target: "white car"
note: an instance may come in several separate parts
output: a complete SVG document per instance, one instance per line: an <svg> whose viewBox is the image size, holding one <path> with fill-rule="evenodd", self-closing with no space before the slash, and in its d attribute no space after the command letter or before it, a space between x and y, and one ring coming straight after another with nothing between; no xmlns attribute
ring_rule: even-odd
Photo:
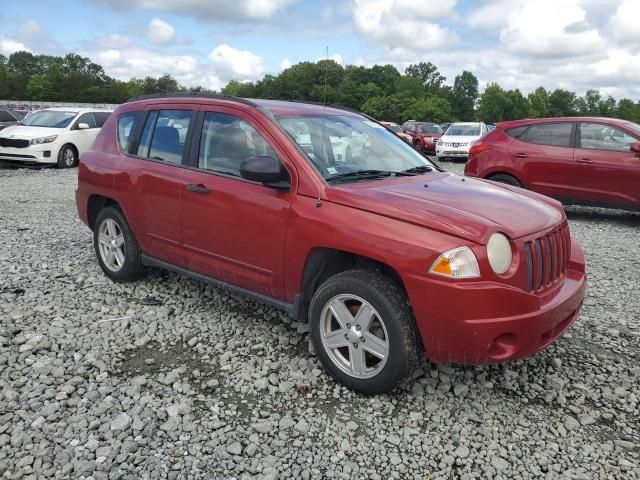
<svg viewBox="0 0 640 480"><path fill-rule="evenodd" d="M26 164L55 164L60 168L71 168L77 165L81 154L91 147L100 129L113 110L64 107L43 109L33 113L24 119L17 125L11 126L0 131L0 161L16 162Z"/></svg>
<svg viewBox="0 0 640 480"><path fill-rule="evenodd" d="M436 144L436 156L441 159L448 158L467 158L471 145L476 141L485 135L488 131L487 126L481 122L459 122L451 125Z"/></svg>

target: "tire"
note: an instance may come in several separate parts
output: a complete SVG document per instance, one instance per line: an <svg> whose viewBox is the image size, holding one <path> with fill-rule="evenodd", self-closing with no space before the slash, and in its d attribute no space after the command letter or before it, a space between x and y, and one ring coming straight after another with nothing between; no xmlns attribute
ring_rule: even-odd
<svg viewBox="0 0 640 480"><path fill-rule="evenodd" d="M62 169L65 168L73 168L78 165L79 157L78 153L74 146L69 144L65 144L67 145L63 145L58 153L57 162L57 167Z"/></svg>
<svg viewBox="0 0 640 480"><path fill-rule="evenodd" d="M344 272L331 277L320 286L313 296L309 310L310 334L316 351L327 371L338 381L350 389L360 393L373 394L389 392L410 375L424 360L423 347L416 327L415 320L406 295L400 286L382 273L372 270L359 269ZM385 344L387 356L383 359L372 351L384 352ZM363 322L371 319L368 328Z"/></svg>
<svg viewBox="0 0 640 480"><path fill-rule="evenodd" d="M94 227L94 247L98 261L104 273L112 280L116 282L127 282L135 280L141 276L144 270L141 260L141 251L126 219L120 209L112 206L101 209L97 217ZM116 249L120 250L120 255L114 253ZM113 257L109 256L109 251L113 253Z"/></svg>
<svg viewBox="0 0 640 480"><path fill-rule="evenodd" d="M522 184L514 177L508 174L496 174L489 177L487 178L490 180L518 187L522 187Z"/></svg>

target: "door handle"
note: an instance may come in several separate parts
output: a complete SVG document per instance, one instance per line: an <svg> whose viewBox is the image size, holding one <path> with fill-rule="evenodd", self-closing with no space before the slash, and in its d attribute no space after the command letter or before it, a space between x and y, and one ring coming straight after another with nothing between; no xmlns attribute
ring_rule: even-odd
<svg viewBox="0 0 640 480"><path fill-rule="evenodd" d="M514 155L517 158L522 158L520 159L528 158L528 155L525 153L519 153Z"/></svg>
<svg viewBox="0 0 640 480"><path fill-rule="evenodd" d="M186 187L187 190L195 193L202 194L208 194L212 191L210 189L206 187L202 184L188 184Z"/></svg>
<svg viewBox="0 0 640 480"><path fill-rule="evenodd" d="M583 158L579 159L576 159L577 163L587 164L591 164L594 162L591 159L587 158Z"/></svg>

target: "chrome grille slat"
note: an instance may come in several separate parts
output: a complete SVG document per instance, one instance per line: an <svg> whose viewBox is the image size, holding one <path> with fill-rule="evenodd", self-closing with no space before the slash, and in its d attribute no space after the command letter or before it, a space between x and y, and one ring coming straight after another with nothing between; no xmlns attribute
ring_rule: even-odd
<svg viewBox="0 0 640 480"><path fill-rule="evenodd" d="M560 278L563 277L568 266L570 255L570 236L567 224L563 226L541 236L524 242L524 255L527 272L526 279L526 288L528 292L541 292L557 283Z"/></svg>

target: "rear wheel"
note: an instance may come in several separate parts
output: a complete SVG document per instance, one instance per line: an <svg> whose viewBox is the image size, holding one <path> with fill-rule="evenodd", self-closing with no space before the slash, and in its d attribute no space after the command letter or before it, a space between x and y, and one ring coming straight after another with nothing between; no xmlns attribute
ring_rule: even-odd
<svg viewBox="0 0 640 480"><path fill-rule="evenodd" d="M508 174L496 174L489 177L487 178L490 180L518 187L522 187L522 184L514 177Z"/></svg>
<svg viewBox="0 0 640 480"><path fill-rule="evenodd" d="M57 163L57 168L72 168L77 166L78 162L78 154L74 146L68 144L63 146L60 150L58 154Z"/></svg>
<svg viewBox="0 0 640 480"><path fill-rule="evenodd" d="M388 392L410 375L423 359L422 345L416 328L415 321L404 291L392 280L374 270L352 270L335 275L323 283L315 293L310 306L310 332L315 349L328 372L337 380L352 390L371 394Z"/></svg>
<svg viewBox="0 0 640 480"><path fill-rule="evenodd" d="M115 282L128 282L136 279L143 273L143 268L140 255L141 251L122 212L117 207L106 207L99 212L94 227L94 246L99 263L104 273Z"/></svg>

